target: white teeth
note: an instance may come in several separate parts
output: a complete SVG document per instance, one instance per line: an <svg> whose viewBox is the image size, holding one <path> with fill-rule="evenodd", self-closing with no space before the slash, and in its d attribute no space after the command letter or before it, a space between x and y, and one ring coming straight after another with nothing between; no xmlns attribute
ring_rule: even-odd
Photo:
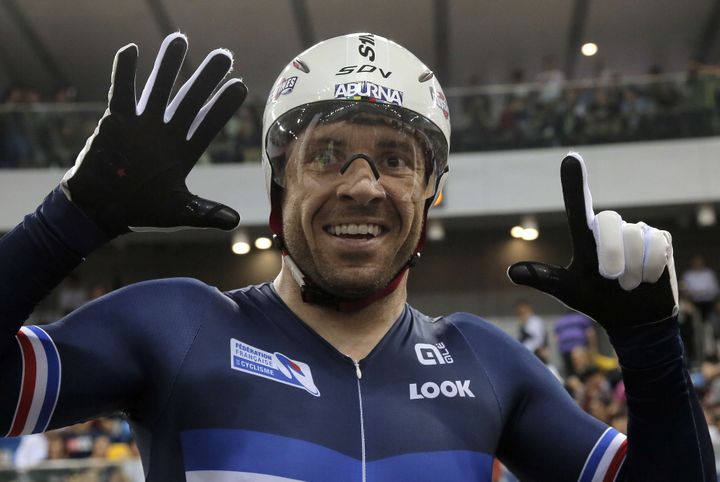
<svg viewBox="0 0 720 482"><path fill-rule="evenodd" d="M345 234L354 235L358 234L362 235L366 235L368 234L374 237L379 235L383 229L379 225L373 224L341 224L339 225L331 226L326 229L331 234L338 236Z"/></svg>

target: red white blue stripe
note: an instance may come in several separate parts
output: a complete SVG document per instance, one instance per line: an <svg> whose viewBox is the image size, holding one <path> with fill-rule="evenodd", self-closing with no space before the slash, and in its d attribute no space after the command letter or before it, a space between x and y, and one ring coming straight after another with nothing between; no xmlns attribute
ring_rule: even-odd
<svg viewBox="0 0 720 482"><path fill-rule="evenodd" d="M627 447L627 440L625 435L612 428L608 428L601 436L593 448L587 460L579 478L577 482L614 482L616 479L626 455Z"/></svg>
<svg viewBox="0 0 720 482"><path fill-rule="evenodd" d="M61 376L61 362L57 348L52 340L44 330L36 326L27 326L21 328L16 335L16 339L21 351L23 366L20 393L10 430L5 436L16 436L44 431L47 427L56 405L59 395Z"/></svg>

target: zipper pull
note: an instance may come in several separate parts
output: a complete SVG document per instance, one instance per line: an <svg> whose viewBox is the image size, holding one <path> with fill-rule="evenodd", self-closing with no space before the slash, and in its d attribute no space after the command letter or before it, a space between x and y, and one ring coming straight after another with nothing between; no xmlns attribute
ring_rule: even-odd
<svg viewBox="0 0 720 482"><path fill-rule="evenodd" d="M355 366L356 371L356 375L359 381L362 377L362 373L359 364L359 362L353 360L353 362Z"/></svg>

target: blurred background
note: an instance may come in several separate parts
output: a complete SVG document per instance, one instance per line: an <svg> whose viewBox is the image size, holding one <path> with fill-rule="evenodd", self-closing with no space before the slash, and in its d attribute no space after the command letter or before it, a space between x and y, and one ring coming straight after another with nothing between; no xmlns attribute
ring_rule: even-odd
<svg viewBox="0 0 720 482"><path fill-rule="evenodd" d="M279 268L279 255L270 247L267 220L269 211L260 161L261 118L265 99L279 71L300 52L324 38L364 30L393 39L412 51L436 73L449 100L453 128L449 180L440 204L430 211L428 247L410 277L410 303L431 315L466 310L485 317L516 337L546 362L584 409L624 431L626 416L623 387L613 352L601 330L548 297L511 285L505 274L508 264L527 259L566 265L571 252L559 181L559 162L568 150L577 150L586 158L596 210L616 209L629 221L644 221L673 233L677 269L682 289L681 322L689 367L704 405L713 438L720 446L720 365L718 361L718 284L715 273L720 267L716 214L720 193L720 0L602 0L409 0L352 2L336 0L129 0L122 2L19 0L0 0L0 233L11 230L60 181L104 111L113 54L129 41L140 45L138 88L143 86L161 39L177 29L189 35L190 49L181 76L188 77L210 50L222 46L235 52L234 75L243 77L250 90L248 100L217 138L188 179L192 191L233 206L243 215L243 227L232 234L206 231L128 235L98 250L37 309L29 323L49 323L96 297L130 283L158 277L192 276L225 290L273 279ZM132 438L122 417L91 422L44 436L0 440L0 480L104 481L143 480ZM514 480L498 463L496 481Z"/></svg>

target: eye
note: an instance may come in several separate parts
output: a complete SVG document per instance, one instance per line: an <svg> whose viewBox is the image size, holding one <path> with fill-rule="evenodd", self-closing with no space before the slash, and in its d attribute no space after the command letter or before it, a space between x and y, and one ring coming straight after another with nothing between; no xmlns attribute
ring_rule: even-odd
<svg viewBox="0 0 720 482"><path fill-rule="evenodd" d="M309 155L307 158L307 162L316 168L323 169L332 164L338 162L338 158L340 154L334 147L332 142L327 142L329 143L318 146L310 151Z"/></svg>
<svg viewBox="0 0 720 482"><path fill-rule="evenodd" d="M414 164L412 160L406 156L398 154L389 154L383 157L382 166L383 168L393 172L403 172L410 171L414 169Z"/></svg>

